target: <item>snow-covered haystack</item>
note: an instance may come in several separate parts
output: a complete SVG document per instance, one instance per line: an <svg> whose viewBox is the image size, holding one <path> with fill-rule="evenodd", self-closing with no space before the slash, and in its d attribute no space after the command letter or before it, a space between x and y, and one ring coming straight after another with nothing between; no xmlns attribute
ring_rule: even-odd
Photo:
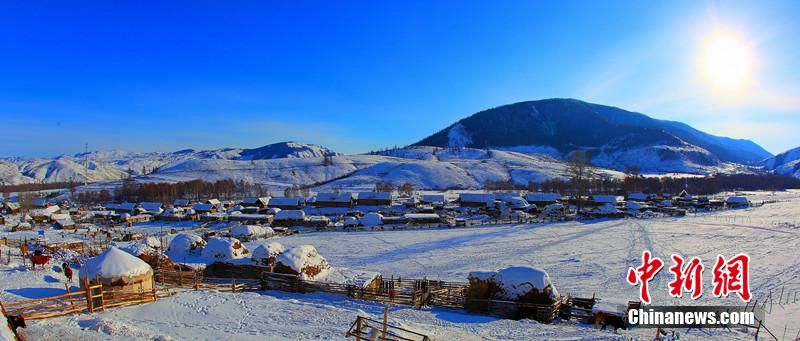
<svg viewBox="0 0 800 341"><path fill-rule="evenodd" d="M148 237L132 243L120 249L138 257L142 255L156 255L161 247L161 243L157 238L153 237Z"/></svg>
<svg viewBox="0 0 800 341"><path fill-rule="evenodd" d="M111 247L99 255L86 261L85 265L80 269L79 276L81 280L81 287L85 289L83 280L88 279L89 284L98 284L98 281L105 288L136 290L151 290L153 287L153 272L151 266L144 261L130 254L115 247Z"/></svg>
<svg viewBox="0 0 800 341"><path fill-rule="evenodd" d="M171 241L168 247L167 254L171 258L179 260L186 258L188 256L199 255L206 244L206 241L199 236L189 233L178 233Z"/></svg>
<svg viewBox="0 0 800 341"><path fill-rule="evenodd" d="M325 278L332 269L326 260L319 254L314 246L310 245L300 245L289 249L277 257L275 263L274 272L289 274L299 274L303 280L321 280Z"/></svg>
<svg viewBox="0 0 800 341"><path fill-rule="evenodd" d="M211 238L203 249L202 252L202 257L211 260L228 260L245 258L249 255L249 251L238 239L232 238Z"/></svg>
<svg viewBox="0 0 800 341"><path fill-rule="evenodd" d="M383 221L383 217L381 214L372 212L374 213L368 213L362 217L360 221L362 226L366 226L368 227L381 225Z"/></svg>
<svg viewBox="0 0 800 341"><path fill-rule="evenodd" d="M558 297L558 293L549 276L544 270L535 267L519 266L514 266L492 272L471 272L468 278L470 284L467 293L467 299L492 299L545 304L553 303Z"/></svg>
<svg viewBox="0 0 800 341"><path fill-rule="evenodd" d="M260 245L253 250L253 261L260 264L264 265L268 265L273 264L276 258L286 250L280 243L274 242L266 245Z"/></svg>
<svg viewBox="0 0 800 341"><path fill-rule="evenodd" d="M382 277L380 273L376 272L364 271L341 268L337 268L330 271L323 281L325 282L349 285L365 289L379 289L382 281Z"/></svg>
<svg viewBox="0 0 800 341"><path fill-rule="evenodd" d="M358 218L351 216L347 216L345 219L345 221L343 223L344 226L349 227L355 227L360 225L360 222Z"/></svg>
<svg viewBox="0 0 800 341"><path fill-rule="evenodd" d="M240 240L245 241L255 240L261 238L270 237L274 235L274 231L269 227L264 227L256 225L239 225L231 228L231 236Z"/></svg>

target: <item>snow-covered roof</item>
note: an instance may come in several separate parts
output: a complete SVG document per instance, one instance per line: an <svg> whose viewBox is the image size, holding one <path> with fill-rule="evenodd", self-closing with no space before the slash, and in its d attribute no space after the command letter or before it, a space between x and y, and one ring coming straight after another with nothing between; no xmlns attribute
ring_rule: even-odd
<svg viewBox="0 0 800 341"><path fill-rule="evenodd" d="M275 233L271 228L254 225L239 225L231 228L231 236L238 238L245 238L262 237L266 235Z"/></svg>
<svg viewBox="0 0 800 341"><path fill-rule="evenodd" d="M148 212L155 213L159 213L163 211L163 209L164 205L160 202L143 202L139 204L141 208Z"/></svg>
<svg viewBox="0 0 800 341"><path fill-rule="evenodd" d="M445 195L439 194L425 194L427 195L422 195L422 197L421 201L425 203L444 203L446 202Z"/></svg>
<svg viewBox="0 0 800 341"><path fill-rule="evenodd" d="M254 206L260 203L264 206L266 206L271 199L270 197L246 197L248 198L244 198L241 202L242 206Z"/></svg>
<svg viewBox="0 0 800 341"><path fill-rule="evenodd" d="M213 204L196 204L192 206L192 209L196 211L201 211L205 212L206 211L210 211L216 208Z"/></svg>
<svg viewBox="0 0 800 341"><path fill-rule="evenodd" d="M744 204L749 202L747 198L743 196L731 196L726 199L726 203L737 204Z"/></svg>
<svg viewBox="0 0 800 341"><path fill-rule="evenodd" d="M522 195L518 192L495 192L493 194L496 200L505 200L509 198L515 197L519 197Z"/></svg>
<svg viewBox="0 0 800 341"><path fill-rule="evenodd" d="M298 206L302 205L305 201L305 199L300 197L274 197L269 200L268 204L271 206Z"/></svg>
<svg viewBox="0 0 800 341"><path fill-rule="evenodd" d="M494 194L488 193L460 193L459 196L459 202L466 202L483 203L490 204L495 202L495 198Z"/></svg>
<svg viewBox="0 0 800 341"><path fill-rule="evenodd" d="M355 197L354 193L346 192L335 193L329 192L331 193L318 193L315 198L315 202L345 202L343 203L351 202Z"/></svg>
<svg viewBox="0 0 800 341"><path fill-rule="evenodd" d="M630 200L644 201L648 199L648 195L645 194L641 192L632 192L628 194L627 199Z"/></svg>
<svg viewBox="0 0 800 341"><path fill-rule="evenodd" d="M98 256L88 259L85 264L81 269L80 274L80 278L93 278L97 277L104 278L128 278L142 275L148 272L152 272L152 268L144 261L130 254L112 246Z"/></svg>
<svg viewBox="0 0 800 341"><path fill-rule="evenodd" d="M45 198L35 198L31 200L31 205L35 207L43 207L47 205L47 199Z"/></svg>
<svg viewBox="0 0 800 341"><path fill-rule="evenodd" d="M437 219L441 219L441 218L438 214L434 213L408 213L404 215L404 217L409 220L426 220Z"/></svg>
<svg viewBox="0 0 800 341"><path fill-rule="evenodd" d="M528 193L525 198L529 202L554 202L561 199L561 195L557 193L541 192L537 192L535 193Z"/></svg>
<svg viewBox="0 0 800 341"><path fill-rule="evenodd" d="M359 192L356 197L360 200L391 200L395 197L393 192Z"/></svg>
<svg viewBox="0 0 800 341"><path fill-rule="evenodd" d="M174 206L187 206L191 204L191 201L188 199L175 199L173 203Z"/></svg>
<svg viewBox="0 0 800 341"><path fill-rule="evenodd" d="M282 211L276 213L274 217L274 220L304 220L306 216L304 211L300 210L280 210Z"/></svg>
<svg viewBox="0 0 800 341"><path fill-rule="evenodd" d="M617 199L617 197L613 195L589 195L589 200L594 202L597 203L616 203Z"/></svg>

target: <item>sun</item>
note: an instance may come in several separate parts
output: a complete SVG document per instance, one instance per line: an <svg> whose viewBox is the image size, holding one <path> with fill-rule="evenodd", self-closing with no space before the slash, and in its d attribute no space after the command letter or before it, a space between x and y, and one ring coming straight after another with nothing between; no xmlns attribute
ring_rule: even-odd
<svg viewBox="0 0 800 341"><path fill-rule="evenodd" d="M701 61L704 75L710 83L719 89L729 91L741 89L749 81L752 65L749 49L742 41L731 35L721 34L715 34L704 42Z"/></svg>

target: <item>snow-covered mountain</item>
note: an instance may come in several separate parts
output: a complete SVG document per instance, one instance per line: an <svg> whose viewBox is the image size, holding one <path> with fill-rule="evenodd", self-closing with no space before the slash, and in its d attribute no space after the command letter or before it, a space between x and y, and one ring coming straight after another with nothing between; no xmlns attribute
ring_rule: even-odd
<svg viewBox="0 0 800 341"><path fill-rule="evenodd" d="M273 189L281 189L295 184L314 185L314 190L323 191L337 188L371 190L377 182L391 182L396 185L409 182L419 189L481 189L487 181L512 181L523 186L530 181L542 181L552 178L563 178L566 173L566 163L546 155L529 155L508 151L463 148L458 150L429 147L410 147L371 155L341 155L333 157L328 164L321 157L256 160L209 159L180 161L161 167L157 172L136 178L140 181L159 182L170 182L185 181L199 178L210 180L232 179L264 184ZM619 172L598 169L597 172L609 176L622 176Z"/></svg>
<svg viewBox="0 0 800 341"><path fill-rule="evenodd" d="M800 146L767 159L763 161L763 165L768 169L773 171L778 174L790 175L800 179Z"/></svg>
<svg viewBox="0 0 800 341"><path fill-rule="evenodd" d="M89 182L117 180L127 177L129 172L135 175L158 172L159 168L183 162L206 160L234 160L247 161L289 158L310 158L339 155L333 151L321 146L296 142L282 142L251 149L226 148L215 150L197 150L189 149L172 152L155 152L141 153L121 151L95 151L70 155L64 155L54 158L46 159L0 158L0 182L10 184L45 182L87 181ZM87 160L88 167L84 167L84 160Z"/></svg>
<svg viewBox="0 0 800 341"><path fill-rule="evenodd" d="M572 99L548 99L516 103L482 111L459 121L413 145L421 146L495 148L522 151L544 152L561 158L578 149L589 150L595 165L619 170L629 166L637 166L648 172L684 172L701 173L736 168L736 164L752 164L772 155L751 141L716 136L702 132L682 123L654 119L646 115L608 106L594 104Z"/></svg>

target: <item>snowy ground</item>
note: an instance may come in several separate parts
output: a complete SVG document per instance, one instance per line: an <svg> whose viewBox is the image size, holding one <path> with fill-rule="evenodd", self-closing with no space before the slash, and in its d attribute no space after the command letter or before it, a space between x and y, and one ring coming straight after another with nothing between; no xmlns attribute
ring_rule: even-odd
<svg viewBox="0 0 800 341"><path fill-rule="evenodd" d="M290 246L312 243L333 266L379 271L386 276L422 277L465 281L469 271L492 270L511 265L533 265L547 270L560 292L623 301L637 298L637 288L626 284L624 277L628 266L638 265L642 250L648 249L671 266L671 253L701 257L707 270L704 279L705 294L697 301L670 298L666 286L671 276L665 267L650 286L656 304L739 305L738 298L719 299L711 295L711 268L718 253L729 257L744 251L751 256L751 288L761 303L772 291L775 304L769 305L766 325L780 338L787 324L786 338L791 339L798 331L795 323L800 315L800 303L786 298L800 296L800 191L750 194L751 200L780 200L762 207L702 214L680 218L636 219L430 230L310 233L269 239ZM30 339L42 340L69 339L234 339L341 339L358 314L381 316L382 305L326 294L291 294L273 291L238 294L188 291L150 305L117 309L106 313L84 314L31 322L26 332ZM397 306L392 308L391 321L442 340L503 339L612 339L620 336L650 339L654 331L650 329L636 329L616 335L606 331L595 331L589 326L564 322L545 325L530 321L512 321L467 314L457 310L437 309L416 310ZM50 270L36 273L18 270L11 264L1 266L0 284L5 290L3 301L57 294L63 287L60 275ZM684 339L752 339L752 335L738 330L680 331ZM777 304L777 295L783 289L784 304Z"/></svg>

